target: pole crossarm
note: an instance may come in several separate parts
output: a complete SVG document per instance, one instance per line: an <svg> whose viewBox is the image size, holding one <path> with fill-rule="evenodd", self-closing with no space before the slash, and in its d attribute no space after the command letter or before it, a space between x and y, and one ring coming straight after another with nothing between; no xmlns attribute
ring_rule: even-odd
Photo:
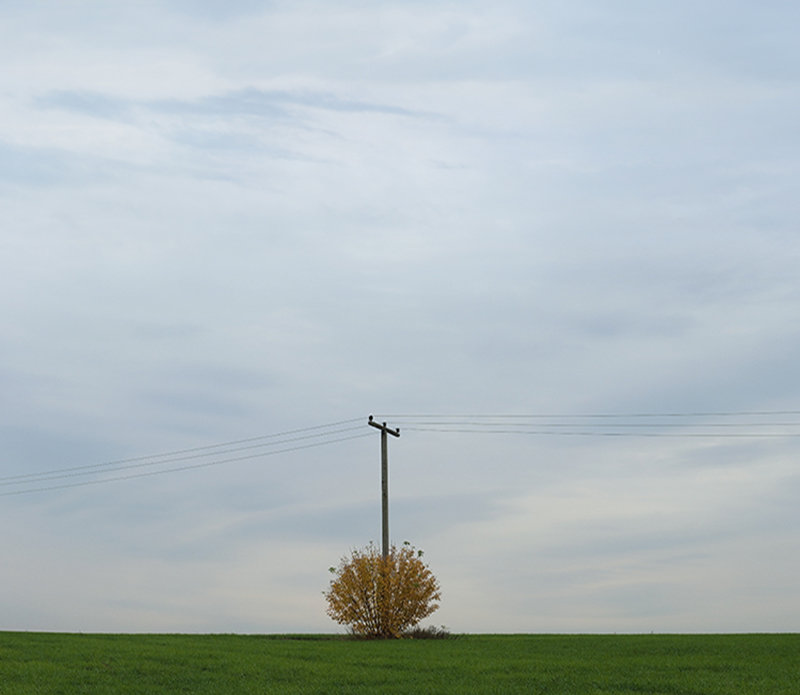
<svg viewBox="0 0 800 695"><path fill-rule="evenodd" d="M370 415L368 420L368 424L376 428L393 436L398 437L400 436L400 432L399 428L392 429L388 427L386 421L381 424L375 422L372 415Z"/></svg>
<svg viewBox="0 0 800 695"><path fill-rule="evenodd" d="M384 560L388 557L389 549L389 532L388 528L389 524L388 507L388 442L387 433L395 437L400 437L400 432L399 428L393 429L389 428L385 422L381 424L374 422L372 414L369 417L368 424L381 431L381 468L382 512L382 556Z"/></svg>

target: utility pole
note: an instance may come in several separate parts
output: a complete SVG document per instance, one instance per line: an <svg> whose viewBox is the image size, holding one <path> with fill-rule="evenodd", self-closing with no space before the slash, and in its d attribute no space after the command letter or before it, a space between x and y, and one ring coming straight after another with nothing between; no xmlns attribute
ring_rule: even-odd
<svg viewBox="0 0 800 695"><path fill-rule="evenodd" d="M389 550L388 509L388 444L387 433L395 437L400 437L400 428L392 429L388 427L386 422L379 424L373 421L373 415L369 416L368 424L380 430L381 432L381 472L382 494L382 556L384 560L388 557Z"/></svg>

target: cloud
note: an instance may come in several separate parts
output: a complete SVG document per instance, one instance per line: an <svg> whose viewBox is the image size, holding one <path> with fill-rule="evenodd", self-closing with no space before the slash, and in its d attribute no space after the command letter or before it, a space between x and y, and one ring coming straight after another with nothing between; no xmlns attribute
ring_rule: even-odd
<svg viewBox="0 0 800 695"><path fill-rule="evenodd" d="M111 173L111 167L106 163L91 157L77 156L69 152L53 148L20 146L7 143L0 143L0 180L5 186L44 187L60 185L77 186L102 179L104 168L106 173Z"/></svg>
<svg viewBox="0 0 800 695"><path fill-rule="evenodd" d="M153 108L170 111L204 113L229 117L238 114L266 117L288 117L287 106L299 106L316 109L346 112L372 112L394 115L419 117L424 112L417 112L399 107L364 101L342 98L333 93L301 91L293 92L282 90L261 90L249 88L216 96L210 96L196 102L161 101L153 104Z"/></svg>
<svg viewBox="0 0 800 695"><path fill-rule="evenodd" d="M392 535L423 547L445 590L437 619L457 631L761 630L786 628L798 614L792 551L797 355L796 194L793 9L680 3L644 9L575 1L547 8L519 4L343 3L160 4L93 11L10 10L0 35L0 194L5 218L0 243L2 457L7 477L242 440L356 417L365 438L154 476L3 498L4 556L12 559L4 615L18 629L216 631L330 631L320 597L329 567L351 547L379 537L379 449L365 422L368 413L406 413L390 452ZM448 429L419 414L552 414L519 433L510 418L492 435L469 421ZM686 413L681 419L613 419L604 427L578 414ZM699 413L734 411L774 415L703 417Z"/></svg>
<svg viewBox="0 0 800 695"><path fill-rule="evenodd" d="M99 118L104 118L114 120L126 120L130 113L130 103L123 99L96 92L56 90L36 98L34 103L36 107L41 108L61 109Z"/></svg>

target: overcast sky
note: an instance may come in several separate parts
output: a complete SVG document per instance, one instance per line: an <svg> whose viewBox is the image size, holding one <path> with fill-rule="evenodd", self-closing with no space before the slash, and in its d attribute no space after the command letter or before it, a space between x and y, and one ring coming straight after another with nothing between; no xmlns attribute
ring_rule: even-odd
<svg viewBox="0 0 800 695"><path fill-rule="evenodd" d="M429 621L457 632L797 631L800 626L800 421L799 138L800 6L792 0L482 2L189 0L28 2L0 1L0 554L3 558L0 629L139 632L336 632L322 600L332 566L352 547L380 540L380 446L369 413L402 430L390 445L391 537L420 546L443 588L442 607Z"/></svg>

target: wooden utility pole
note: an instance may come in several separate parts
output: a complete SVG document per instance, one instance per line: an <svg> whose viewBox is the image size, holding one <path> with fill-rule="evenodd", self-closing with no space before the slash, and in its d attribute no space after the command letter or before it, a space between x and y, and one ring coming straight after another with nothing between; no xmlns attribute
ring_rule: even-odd
<svg viewBox="0 0 800 695"><path fill-rule="evenodd" d="M395 437L400 437L400 432L399 428L394 429L388 428L386 422L379 424L373 421L373 415L369 416L368 424L380 430L381 432L381 461L382 505L382 556L384 560L388 557L389 549L389 532L388 528L389 524L388 509L388 444L387 433Z"/></svg>

